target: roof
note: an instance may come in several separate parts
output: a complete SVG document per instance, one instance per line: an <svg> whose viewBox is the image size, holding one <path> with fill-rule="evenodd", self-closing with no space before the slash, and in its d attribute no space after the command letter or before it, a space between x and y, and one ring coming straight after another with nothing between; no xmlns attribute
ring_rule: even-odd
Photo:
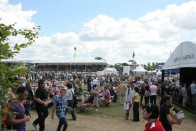
<svg viewBox="0 0 196 131"><path fill-rule="evenodd" d="M170 56L169 58L163 66L162 69L174 69L188 67L196 67L196 44L193 43L188 41L184 41L186 42L183 42L179 45L178 45L174 51Z"/></svg>

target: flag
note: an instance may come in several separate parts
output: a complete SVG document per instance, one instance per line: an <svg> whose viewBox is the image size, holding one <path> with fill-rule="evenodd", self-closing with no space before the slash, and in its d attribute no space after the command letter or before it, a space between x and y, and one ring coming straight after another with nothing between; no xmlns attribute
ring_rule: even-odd
<svg viewBox="0 0 196 131"><path fill-rule="evenodd" d="M133 52L132 58L136 57L135 56L135 53Z"/></svg>

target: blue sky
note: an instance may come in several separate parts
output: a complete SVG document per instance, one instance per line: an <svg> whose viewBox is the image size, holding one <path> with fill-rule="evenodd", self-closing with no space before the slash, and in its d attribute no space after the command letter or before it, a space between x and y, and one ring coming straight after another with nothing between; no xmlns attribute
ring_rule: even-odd
<svg viewBox="0 0 196 131"><path fill-rule="evenodd" d="M13 59L22 60L58 61L82 61L95 61L94 57L102 57L110 64L129 62L128 60L133 59L140 64L146 64L149 62L164 62L168 59L170 55L179 44L185 41L189 41L196 43L196 0L0 0L0 17L3 19L0 21L7 24L16 23L16 28L30 28L38 24L41 28L39 37L33 45L21 50L19 54ZM11 42L24 41L19 38L11 39ZM74 60L74 47L76 47L76 59ZM131 58L134 51L135 57Z"/></svg>
<svg viewBox="0 0 196 131"><path fill-rule="evenodd" d="M166 6L173 3L178 5L191 0L9 0L13 4L22 3L24 10L36 10L37 14L32 17L32 20L43 28L40 32L40 35L50 35L57 32L79 32L81 29L84 23L96 17L97 15L102 14L118 19L119 18L127 17L133 19L137 19L141 17L147 13L152 11L166 8Z"/></svg>

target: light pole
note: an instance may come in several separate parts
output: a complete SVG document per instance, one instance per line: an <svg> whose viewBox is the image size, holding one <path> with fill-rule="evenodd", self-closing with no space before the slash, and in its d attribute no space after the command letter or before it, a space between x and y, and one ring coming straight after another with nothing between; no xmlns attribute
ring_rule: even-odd
<svg viewBox="0 0 196 131"><path fill-rule="evenodd" d="M75 60L76 54L76 50L77 50L75 46L74 49L74 62Z"/></svg>

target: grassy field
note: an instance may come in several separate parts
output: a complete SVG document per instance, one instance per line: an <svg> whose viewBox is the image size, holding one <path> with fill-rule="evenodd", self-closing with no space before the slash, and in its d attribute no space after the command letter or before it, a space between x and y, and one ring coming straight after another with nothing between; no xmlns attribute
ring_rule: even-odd
<svg viewBox="0 0 196 131"><path fill-rule="evenodd" d="M132 114L132 110L130 110L130 113L129 120L125 120L125 109L124 111L122 104L121 106L119 102L115 103L110 103L110 107L100 107L97 112L93 109L89 109L84 112L80 113L76 113L77 119L78 120L74 121L69 120L71 117L70 113L66 116L68 124L68 131L120 131L118 130L125 131L131 131L129 130L141 131L143 130L146 123L146 122L142 117L142 110L140 106L140 122L132 122L131 120L133 115ZM195 130L196 120L196 114L192 113L189 112L183 109L182 110L184 111L186 118L181 125L174 125L173 127L173 131L191 131ZM50 114L45 122L46 124L46 131L55 131L57 127L58 123L58 119L56 116L54 120L51 120ZM31 112L32 116L31 121L27 123L27 131L34 131L34 129L31 124L33 120L37 117L37 115L35 111ZM175 105L178 109L182 109L181 108Z"/></svg>
<svg viewBox="0 0 196 131"><path fill-rule="evenodd" d="M120 118L125 118L125 111L122 105L120 105L119 101L115 102L117 103L111 102L109 107L100 107L97 112L93 109L89 109L85 110L85 112L81 113L88 116L106 117L109 117L118 119L118 118L122 119ZM192 113L177 105L173 104L174 108L175 107L179 110L181 110L185 113L186 117L190 118L191 120L196 121L196 114L194 113ZM142 116L141 112L142 110L140 106L140 116L142 120ZM157 98L157 103L159 103L160 99L160 97ZM133 115L131 114L132 112L130 108L130 117Z"/></svg>

